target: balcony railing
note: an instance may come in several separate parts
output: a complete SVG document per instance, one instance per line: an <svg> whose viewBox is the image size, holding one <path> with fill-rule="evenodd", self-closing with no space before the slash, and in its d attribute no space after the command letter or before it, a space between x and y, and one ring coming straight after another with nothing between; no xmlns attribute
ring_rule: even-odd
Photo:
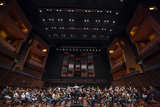
<svg viewBox="0 0 160 107"><path fill-rule="evenodd" d="M125 63L124 59L122 58L124 57L120 58L117 60L113 62L117 62L115 63L111 63L111 68L112 70L115 69Z"/></svg>
<svg viewBox="0 0 160 107"><path fill-rule="evenodd" d="M43 65L31 59L29 60L29 64L30 64L39 68L44 68Z"/></svg>
<svg viewBox="0 0 160 107"><path fill-rule="evenodd" d="M1 38L0 39L0 45L4 47L5 48L6 48L11 51L14 52L16 52L16 48L15 48L7 42ZM3 51L3 50L2 49L2 51Z"/></svg>

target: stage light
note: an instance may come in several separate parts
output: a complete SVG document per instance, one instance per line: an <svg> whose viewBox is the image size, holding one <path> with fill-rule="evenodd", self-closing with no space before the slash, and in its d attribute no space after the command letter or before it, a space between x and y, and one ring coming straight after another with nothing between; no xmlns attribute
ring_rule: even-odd
<svg viewBox="0 0 160 107"><path fill-rule="evenodd" d="M113 54L114 52L114 50L109 50L109 54Z"/></svg>
<svg viewBox="0 0 160 107"><path fill-rule="evenodd" d="M112 29L108 30L111 32L112 32Z"/></svg>
<svg viewBox="0 0 160 107"><path fill-rule="evenodd" d="M149 9L151 11L152 11L159 9L155 6L150 6Z"/></svg>
<svg viewBox="0 0 160 107"><path fill-rule="evenodd" d="M47 52L47 49L42 49L42 52L45 53Z"/></svg>
<svg viewBox="0 0 160 107"><path fill-rule="evenodd" d="M113 24L117 23L115 22L117 21L113 20Z"/></svg>

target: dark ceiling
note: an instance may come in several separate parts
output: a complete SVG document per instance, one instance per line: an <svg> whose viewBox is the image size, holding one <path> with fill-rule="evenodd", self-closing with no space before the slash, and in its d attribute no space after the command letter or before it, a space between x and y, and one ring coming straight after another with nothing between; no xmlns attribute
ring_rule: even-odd
<svg viewBox="0 0 160 107"><path fill-rule="evenodd" d="M27 17L30 21L33 27L33 30L36 34L41 36L45 41L51 45L57 44L59 45L63 45L68 44L73 45L73 43L78 44L87 44L92 43L95 45L102 44L106 45L106 44L110 43L115 36L120 36L125 35L125 30L128 23L128 22L132 16L137 5L138 1L146 1L144 0L19 0L20 5L24 11Z"/></svg>

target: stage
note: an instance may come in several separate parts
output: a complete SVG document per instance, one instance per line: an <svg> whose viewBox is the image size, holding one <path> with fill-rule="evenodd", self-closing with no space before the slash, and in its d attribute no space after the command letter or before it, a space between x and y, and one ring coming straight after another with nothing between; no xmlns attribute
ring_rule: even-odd
<svg viewBox="0 0 160 107"><path fill-rule="evenodd" d="M110 67L108 58L107 54L101 53L100 54L94 53L71 53L63 53L58 52L53 48L51 48L49 55L49 59L47 60L46 69L46 73L45 71L43 75L43 79L46 83L59 84L68 84L68 83L72 84L76 83L81 84L109 84L109 83L112 78L112 77L109 71L110 71ZM87 75L85 74L86 72L87 74Z"/></svg>

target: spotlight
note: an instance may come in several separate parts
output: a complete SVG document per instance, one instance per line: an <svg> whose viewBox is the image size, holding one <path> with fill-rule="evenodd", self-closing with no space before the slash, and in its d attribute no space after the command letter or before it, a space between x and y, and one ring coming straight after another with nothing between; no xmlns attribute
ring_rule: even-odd
<svg viewBox="0 0 160 107"><path fill-rule="evenodd" d="M113 23L114 24L117 22L114 20Z"/></svg>

